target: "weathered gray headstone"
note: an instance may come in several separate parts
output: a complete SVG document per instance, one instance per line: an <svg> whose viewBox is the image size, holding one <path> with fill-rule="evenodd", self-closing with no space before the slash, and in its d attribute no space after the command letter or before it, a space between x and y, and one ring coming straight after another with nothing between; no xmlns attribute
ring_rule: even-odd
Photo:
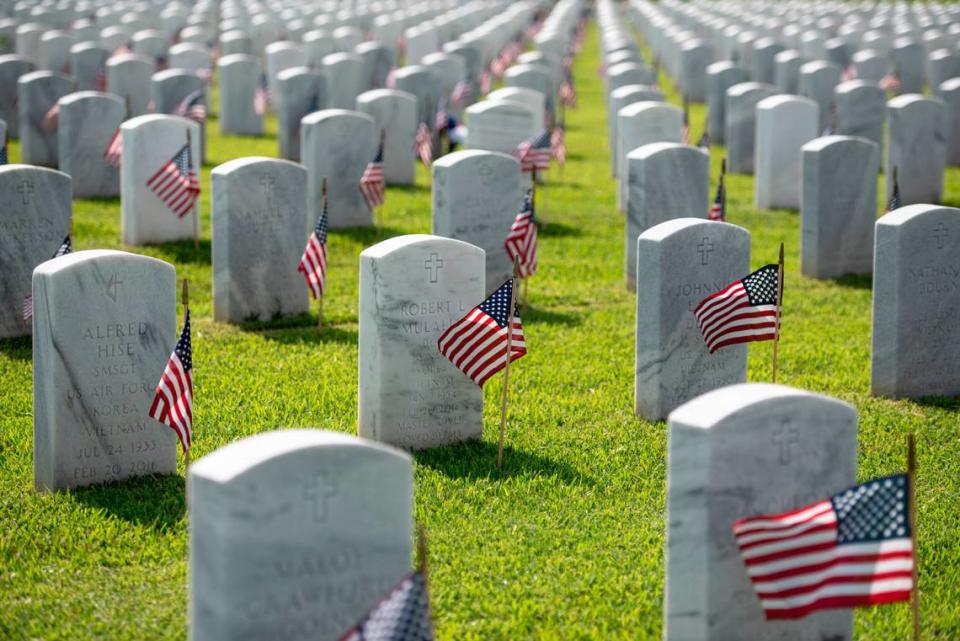
<svg viewBox="0 0 960 641"><path fill-rule="evenodd" d="M800 69L806 61L798 51L790 49L780 52L775 56L774 85L780 93L794 94L798 93Z"/></svg>
<svg viewBox="0 0 960 641"><path fill-rule="evenodd" d="M110 250L79 251L39 265L33 275L34 334L33 341L34 417L34 477L36 489L53 491L147 475L175 473L177 438L173 430L149 417L154 391L176 341L176 278L174 266L154 258Z"/></svg>
<svg viewBox="0 0 960 641"><path fill-rule="evenodd" d="M798 94L811 99L819 105L819 127L821 131L831 125L833 98L835 89L839 83L841 71L837 65L821 60L803 64L800 71Z"/></svg>
<svg viewBox="0 0 960 641"><path fill-rule="evenodd" d="M373 225L373 212L364 199L359 189L359 181L368 163L373 160L379 143L379 136L373 118L360 112L340 109L326 109L306 115L301 121L301 145L302 163L308 170L307 197L308 208L307 219L313 221L320 215L322 204L321 192L323 179L327 177L329 188L329 226L333 229Z"/></svg>
<svg viewBox="0 0 960 641"><path fill-rule="evenodd" d="M636 360L635 367L635 412L651 421L661 420L680 405L703 393L722 386L747 382L747 345L731 345L710 355L692 312L703 299L747 274L750 266L750 233L743 228L727 223L707 221L697 218L679 218L662 223L647 230L637 238L637 274L644 274L637 284Z"/></svg>
<svg viewBox="0 0 960 641"><path fill-rule="evenodd" d="M276 90L274 94L278 125L277 137L280 151L280 157L295 161L300 161L300 153L301 122L304 116L327 107L327 87L325 75L305 67L295 67L279 72L276 81Z"/></svg>
<svg viewBox="0 0 960 641"><path fill-rule="evenodd" d="M110 58L107 62L107 91L120 97L128 106L128 116L133 117L148 113L151 85L151 79L154 72L154 63L142 55L126 54Z"/></svg>
<svg viewBox="0 0 960 641"><path fill-rule="evenodd" d="M714 57L712 47L706 42L696 39L688 39L681 44L679 55L680 72L678 78L683 93L689 101L700 103L704 102L706 98L706 70L709 64L713 62Z"/></svg>
<svg viewBox="0 0 960 641"><path fill-rule="evenodd" d="M859 136L872 141L882 148L883 142L883 131L886 108L886 93L875 83L858 80L851 80L840 84L836 87L834 95L835 113L835 134L849 136Z"/></svg>
<svg viewBox="0 0 960 641"><path fill-rule="evenodd" d="M781 208L798 209L800 204L801 146L819 136L818 121L818 105L812 100L798 96L774 95L757 103L756 113L755 168L755 203L758 208Z"/></svg>
<svg viewBox="0 0 960 641"><path fill-rule="evenodd" d="M887 178L886 192L888 199L892 190L892 176L894 167L898 169L900 200L901 205L924 203L935 204L942 200L947 135L945 105L939 98L926 98L918 94L904 94L887 102L888 128L887 140L889 145L886 156L885 171Z"/></svg>
<svg viewBox="0 0 960 641"><path fill-rule="evenodd" d="M286 41L280 41L269 44L265 49L266 67L268 79L268 86L275 91L277 75L283 70L296 67L303 67L306 63L306 58L303 46L298 43Z"/></svg>
<svg viewBox="0 0 960 641"><path fill-rule="evenodd" d="M756 105L762 100L777 93L773 86L760 83L749 82L735 85L727 90L725 117L725 142L727 146L728 169L731 173L750 174L754 172L755 135L756 123Z"/></svg>
<svg viewBox="0 0 960 641"><path fill-rule="evenodd" d="M409 456L391 448L339 433L309 429L290 429L264 433L236 441L195 462L189 469L190 641L236 641L278 637L294 641L336 641L410 572L412 531L412 463Z"/></svg>
<svg viewBox="0 0 960 641"><path fill-rule="evenodd" d="M937 87L936 95L944 102L945 108L947 135L946 143L947 155L947 163L951 166L960 166L960 76L945 81Z"/></svg>
<svg viewBox="0 0 960 641"><path fill-rule="evenodd" d="M855 73L857 79L875 83L880 81L887 73L890 67L890 61L885 57L879 55L876 51L869 49L863 49L856 52L852 57L852 63Z"/></svg>
<svg viewBox="0 0 960 641"><path fill-rule="evenodd" d="M746 70L728 61L714 62L706 68L707 99L708 111L708 133L712 142L719 144L724 143L724 134L726 91L732 86L748 81L749 75Z"/></svg>
<svg viewBox="0 0 960 641"><path fill-rule="evenodd" d="M891 56L900 86L899 93L922 93L925 79L925 59L926 55L924 47L921 43L913 41L909 38L899 38L894 41Z"/></svg>
<svg viewBox="0 0 960 641"><path fill-rule="evenodd" d="M484 253L482 249L461 241L426 235L409 235L389 239L363 251L360 258L359 363L358 432L360 436L406 448L429 448L482 437L482 389L447 360L437 349L437 340L446 329L484 299Z"/></svg>
<svg viewBox="0 0 960 641"><path fill-rule="evenodd" d="M626 85L611 92L608 103L609 114L608 121L608 140L612 154L610 160L612 173L616 165L615 152L617 147L618 133L618 120L617 115L621 109L636 102L659 101L664 101L664 95L658 88L642 85Z"/></svg>
<svg viewBox="0 0 960 641"><path fill-rule="evenodd" d="M833 278L848 274L867 274L871 272L873 260L873 229L876 218L877 200L877 173L879 169L879 146L868 139L844 136L828 136L809 141L802 150L801 247L801 269L803 274L815 278Z"/></svg>
<svg viewBox="0 0 960 641"><path fill-rule="evenodd" d="M511 101L485 100L466 108L466 123L468 128L467 141L467 148L502 152L509 154L513 152L519 144L535 134L533 113L524 105Z"/></svg>
<svg viewBox="0 0 960 641"><path fill-rule="evenodd" d="M414 65L398 69L394 74L394 88L408 93L416 97L417 103L417 124L426 123L429 129L433 129L435 115L439 107L442 94L442 77L430 68L420 65Z"/></svg>
<svg viewBox="0 0 960 641"><path fill-rule="evenodd" d="M367 79L367 89L373 89L383 87L390 70L394 67L395 57L392 47L384 45L375 41L369 41L358 44L354 49L354 53L361 58ZM432 54L436 56L445 54Z"/></svg>
<svg viewBox="0 0 960 641"><path fill-rule="evenodd" d="M117 96L91 91L82 91L67 95L59 101L58 153L60 170L71 176L74 197L110 197L119 195L120 186L118 169L106 161L103 155L125 117L125 106Z"/></svg>
<svg viewBox="0 0 960 641"><path fill-rule="evenodd" d="M432 234L464 241L483 249L486 254L486 276L487 294L493 293L512 273L512 262L504 249L504 240L523 202L524 183L519 162L514 158L505 154L478 150L464 150L445 155L433 163L432 210Z"/></svg>
<svg viewBox="0 0 960 641"><path fill-rule="evenodd" d="M307 171L300 165L289 161L255 157L247 157L230 161L215 168L211 173L212 261L214 320L237 323L252 320L269 320L276 317L306 313L309 309L308 290L297 268L305 244Z"/></svg>
<svg viewBox="0 0 960 641"><path fill-rule="evenodd" d="M709 205L709 154L700 148L674 143L654 143L635 149L628 154L625 178L630 182L627 204L626 252L626 274L627 288L636 291L637 237L648 229L663 222L677 218L707 218Z"/></svg>
<svg viewBox="0 0 960 641"><path fill-rule="evenodd" d="M874 395L894 397L953 396L960 394L960 293L960 209L924 204L901 207L876 221L873 287L873 317L871 390Z"/></svg>
<svg viewBox="0 0 960 641"><path fill-rule="evenodd" d="M34 71L36 67L34 63L19 56L11 54L0 56L0 97L0 118L7 123L9 136L14 139L19 138L20 125L18 103L18 81L20 77Z"/></svg>
<svg viewBox="0 0 960 641"><path fill-rule="evenodd" d="M857 412L852 406L837 400L788 387L764 384L742 384L711 391L677 408L669 416L667 475L667 527L664 641L716 641L722 639L749 639L753 641L849 641L852 637L852 610L824 610L796 620L767 621L733 536L732 525L739 519L756 515L785 512L824 498L855 484L857 476Z"/></svg>
<svg viewBox="0 0 960 641"><path fill-rule="evenodd" d="M58 118L48 115L57 104L58 100L73 90L73 82L66 77L47 71L36 71L21 76L17 84L21 147L21 158L23 163L40 166L57 167L58 161L57 128Z"/></svg>
<svg viewBox="0 0 960 641"><path fill-rule="evenodd" d="M327 81L327 108L344 110L354 109L356 97L362 92L367 90L368 79L364 77L363 71L364 67L363 60L355 54L342 52L329 55L323 59L323 71Z"/></svg>
<svg viewBox="0 0 960 641"><path fill-rule="evenodd" d="M106 64L110 54L107 50L101 47L96 42L81 42L71 47L71 64L72 74L78 91L106 91L107 75Z"/></svg>
<svg viewBox="0 0 960 641"><path fill-rule="evenodd" d="M417 127L416 97L406 92L388 89L378 89L365 92L357 98L356 110L374 118L376 131L384 132L384 150L383 167L386 184L413 185L415 176L415 158L412 153Z"/></svg>
<svg viewBox="0 0 960 641"><path fill-rule="evenodd" d="M218 63L220 83L219 125L221 134L250 135L259 135L263 133L263 115L256 112L255 105L255 96L261 73L260 63L255 57L243 54L231 54L221 58Z"/></svg>
<svg viewBox="0 0 960 641"><path fill-rule="evenodd" d="M757 39L753 44L753 48L752 61L753 65L750 76L753 81L769 84L774 84L775 80L776 58L777 55L786 49L783 44L775 39L768 37Z"/></svg>
<svg viewBox="0 0 960 641"><path fill-rule="evenodd" d="M197 122L176 116L153 114L138 117L125 121L121 126L123 152L121 162L121 217L123 242L128 245L143 245L196 238L199 233L199 199L181 218L150 187L147 182L183 148L190 134L192 163L199 179L200 137Z"/></svg>
<svg viewBox="0 0 960 641"><path fill-rule="evenodd" d="M660 142L680 143L682 139L683 112L679 107L662 102L650 101L633 102L618 112L618 134L614 172L619 181L617 196L618 208L622 211L626 210L629 187L627 176L627 156L631 151L648 144Z"/></svg>

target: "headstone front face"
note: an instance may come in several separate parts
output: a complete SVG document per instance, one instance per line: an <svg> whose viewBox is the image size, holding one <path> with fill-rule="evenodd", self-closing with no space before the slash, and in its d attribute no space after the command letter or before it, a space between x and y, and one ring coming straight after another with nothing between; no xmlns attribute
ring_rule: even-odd
<svg viewBox="0 0 960 641"><path fill-rule="evenodd" d="M199 198L190 211L180 218L148 185L148 181L167 163L172 160L187 141L187 132L190 131L191 153L195 170L199 178L200 139L198 123L176 116L154 114L132 118L121 125L123 152L121 162L121 177L122 239L126 245L143 245L195 238L198 233Z"/></svg>
<svg viewBox="0 0 960 641"><path fill-rule="evenodd" d="M364 78L363 70L364 66L361 58L355 54L345 53L335 53L323 58L323 72L326 77L328 94L327 107L333 109L343 109L348 110L354 108L356 97L367 89L368 78Z"/></svg>
<svg viewBox="0 0 960 641"><path fill-rule="evenodd" d="M857 476L857 412L852 406L837 400L782 386L763 384L742 384L711 391L677 408L669 415L667 505L667 531L664 641L708 641L746 639L753 641L849 641L852 637L852 610L824 610L796 620L766 621L760 602L751 584L731 529L739 518L787 511L827 497L854 484Z"/></svg>
<svg viewBox="0 0 960 641"><path fill-rule="evenodd" d="M127 54L114 57L107 61L107 91L120 97L128 106L129 111L128 116L133 117L148 113L152 75L154 71L154 65L151 60L143 56L132 54Z"/></svg>
<svg viewBox="0 0 960 641"><path fill-rule="evenodd" d="M148 417L156 386L176 341L176 280L174 266L153 258L109 250L76 252L41 264L33 274L34 334L34 476L37 489L52 491L146 475L175 473L177 438L172 430Z"/></svg>
<svg viewBox="0 0 960 641"><path fill-rule="evenodd" d="M327 100L327 85L325 75L305 67L294 67L280 72L277 77L276 84L277 89L274 93L278 125L277 135L280 151L280 157L298 162L301 157L300 141L301 133L300 128L303 117L311 113L326 108Z"/></svg>
<svg viewBox="0 0 960 641"><path fill-rule="evenodd" d="M608 121L608 140L611 151L611 170L613 171L616 165L616 154L618 135L618 120L616 116L622 108L638 102L664 102L664 94L657 87L641 85L626 85L611 92L608 101L609 114Z"/></svg>
<svg viewBox="0 0 960 641"><path fill-rule="evenodd" d="M633 150L648 144L659 142L667 142L680 143L682 139L683 111L676 106L663 102L643 101L633 103L621 109L618 113L618 127L615 170L615 175L619 180L617 195L617 203L620 210L625 212L629 188L627 177L627 155Z"/></svg>
<svg viewBox="0 0 960 641"><path fill-rule="evenodd" d="M904 94L887 102L889 148L886 155L887 198L892 190L892 175L894 167L898 169L900 200L901 205L939 203L942 197L944 172L946 160L946 122L944 102L937 98L926 98L918 94Z"/></svg>
<svg viewBox="0 0 960 641"><path fill-rule="evenodd" d="M376 89L385 85L387 76L394 65L395 56L393 48L374 41L369 41L358 44L353 51L363 61L364 73L368 79L367 89Z"/></svg>
<svg viewBox="0 0 960 641"><path fill-rule="evenodd" d="M731 86L748 81L749 77L747 70L728 61L721 61L709 65L706 70L706 83L708 114L708 132L712 143L720 144L724 143L724 131L726 92Z"/></svg>
<svg viewBox="0 0 960 641"><path fill-rule="evenodd" d="M837 65L821 60L804 64L801 68L800 73L798 91L800 95L814 100L820 106L819 125L820 131L831 125L831 117L834 92L840 80L841 70Z"/></svg>
<svg viewBox="0 0 960 641"><path fill-rule="evenodd" d="M891 55L900 85L899 91L903 93L922 93L925 80L925 50L923 45L908 38L899 38L894 41Z"/></svg>
<svg viewBox="0 0 960 641"><path fill-rule="evenodd" d="M875 50L869 49L863 49L856 52L852 57L852 61L857 79L875 83L880 81L888 71L890 67L889 59L885 56L879 55Z"/></svg>
<svg viewBox="0 0 960 641"><path fill-rule="evenodd" d="M533 113L526 107L512 101L503 101L485 100L466 108L466 122L468 130L466 146L471 149L497 151L508 154L512 153L518 145L535 134Z"/></svg>
<svg viewBox="0 0 960 641"><path fill-rule="evenodd" d="M464 241L483 249L486 255L486 278L487 294L491 294L512 275L512 262L504 249L504 240L523 202L524 185L519 162L513 157L500 153L476 150L464 150L445 155L433 163L432 222L432 234Z"/></svg>
<svg viewBox="0 0 960 641"><path fill-rule="evenodd" d="M748 274L750 262L750 232L733 224L690 218L680 218L656 225L638 236L636 274L644 274L637 284L636 361L635 368L635 412L651 421L661 420L678 406L707 391L728 385L747 382L747 345L731 345L710 355L692 312L703 299Z"/></svg>
<svg viewBox="0 0 960 641"><path fill-rule="evenodd" d="M487 95L487 100L504 100L522 104L529 109L533 116L533 125L534 131L540 131L544 129L545 122L546 104L545 97L541 92L531 89L519 87L505 87L494 91Z"/></svg>
<svg viewBox="0 0 960 641"><path fill-rule="evenodd" d="M250 135L259 135L263 133L263 115L257 113L254 105L256 89L261 73L260 62L252 56L241 54L231 54L220 59L218 64L220 85L219 125L221 134Z"/></svg>
<svg viewBox="0 0 960 641"><path fill-rule="evenodd" d="M438 109L442 93L442 78L434 71L427 67L420 65L414 65L398 69L394 74L395 82L394 88L408 93L415 96L417 100L417 123L426 123L432 131L435 115Z"/></svg>
<svg viewBox="0 0 960 641"><path fill-rule="evenodd" d="M406 92L388 89L376 89L362 93L357 99L356 110L374 118L376 132L384 132L384 150L383 167L386 184L405 185L414 185L415 173L415 158L411 151L414 145L416 130L418 126L416 97Z"/></svg>
<svg viewBox="0 0 960 641"><path fill-rule="evenodd" d="M59 101L60 107L58 134L59 164L61 170L71 176L73 181L73 194L77 197L108 197L119 195L119 171L104 159L104 153L125 116L125 106L117 96L91 91L84 91L67 95Z"/></svg>
<svg viewBox="0 0 960 641"><path fill-rule="evenodd" d="M308 210L307 219L314 222L321 212L322 202L321 190L323 178L328 178L329 210L329 225L332 229L373 225L373 212L364 199L359 189L359 182L368 163L373 160L379 141L373 118L359 112L340 109L327 109L306 115L301 122L301 140L302 162L308 172L307 195Z"/></svg>
<svg viewBox="0 0 960 641"><path fill-rule="evenodd" d="M336 641L409 572L412 534L412 463L409 456L396 450L339 433L309 429L290 429L259 434L227 445L193 464L189 472L189 510L190 606L189 639L196 641L235 641L280 638L296 641Z"/></svg>
<svg viewBox="0 0 960 641"><path fill-rule="evenodd" d="M22 303L31 292L31 279L34 268L54 255L68 233L72 210L70 177L58 171L25 165L0 165L0 200L3 204L0 220L0 254L2 261L0 277L0 337L11 337L31 334L31 324L22 318Z"/></svg>
<svg viewBox="0 0 960 641"><path fill-rule="evenodd" d="M879 147L868 139L843 136L828 136L815 139L802 146L801 250L801 269L803 274L816 278L833 278L848 274L867 274L871 272L873 260L873 230L876 217L877 174L879 169Z"/></svg>
<svg viewBox="0 0 960 641"><path fill-rule="evenodd" d="M21 76L17 84L21 147L21 158L23 163L40 166L57 167L58 158L57 126L46 127L45 119L50 109L54 107L61 98L73 90L73 84L70 79L47 71L37 71Z"/></svg>
<svg viewBox="0 0 960 641"><path fill-rule="evenodd" d="M359 365L358 432L360 436L406 448L422 449L482 438L482 389L440 354L436 341L444 331L484 299L484 253L482 249L461 241L426 235L409 235L389 239L363 251L360 258Z"/></svg>
<svg viewBox="0 0 960 641"><path fill-rule="evenodd" d="M756 109L755 174L755 203L758 208L770 208L777 207L798 209L800 205L801 147L818 136L818 105L812 100L798 96L776 95L765 99L758 103Z"/></svg>
<svg viewBox="0 0 960 641"><path fill-rule="evenodd" d="M704 102L706 98L706 68L713 60L713 49L708 43L695 39L690 39L682 43L680 50L680 73L679 78L682 89L688 100L699 103Z"/></svg>
<svg viewBox="0 0 960 641"><path fill-rule="evenodd" d="M77 91L104 91L106 87L106 63L110 55L108 51L94 42L81 42L71 47L71 68Z"/></svg>
<svg viewBox="0 0 960 641"><path fill-rule="evenodd" d="M943 101L946 108L946 126L948 134L946 143L947 155L947 163L951 166L960 166L960 77L955 77L941 83L937 89L937 96Z"/></svg>
<svg viewBox="0 0 960 641"><path fill-rule="evenodd" d="M754 170L756 115L756 104L777 92L773 86L757 83L749 82L736 85L727 90L726 107L725 140L727 147L728 168L731 173L752 174Z"/></svg>
<svg viewBox="0 0 960 641"><path fill-rule="evenodd" d="M838 85L835 90L834 97L836 124L834 133L839 135L863 137L874 142L882 149L883 143L883 129L886 110L886 94L877 84L860 80L852 80Z"/></svg>
<svg viewBox="0 0 960 641"><path fill-rule="evenodd" d="M627 205L626 254L626 268L627 288L632 291L636 291L636 253L638 236L650 228L663 222L677 218L695 218L704 219L708 216L709 198L709 156L704 150L691 146L673 143L654 143L635 149L627 155L627 179L630 183Z"/></svg>
<svg viewBox="0 0 960 641"><path fill-rule="evenodd" d="M4 89L0 93L0 118L7 123L9 136L15 139L19 138L18 91L18 81L20 77L35 70L35 63L16 55L0 55L0 88Z"/></svg>
<svg viewBox="0 0 960 641"><path fill-rule="evenodd" d="M798 51L790 49L780 52L775 57L774 84L780 93L792 94L796 94L798 90L800 69L806 61Z"/></svg>
<svg viewBox="0 0 960 641"><path fill-rule="evenodd" d="M288 161L254 157L232 160L211 171L212 203L212 250L214 319L220 321L237 323L253 320L269 320L278 317L306 313L309 309L308 291L297 267L305 245L304 230L308 224L306 213L306 194L307 172L301 165Z"/></svg>
<svg viewBox="0 0 960 641"><path fill-rule="evenodd" d="M960 293L960 209L923 204L903 207L885 215L876 222L873 293L872 377L871 390L874 395L894 397L953 396L960 394Z"/></svg>

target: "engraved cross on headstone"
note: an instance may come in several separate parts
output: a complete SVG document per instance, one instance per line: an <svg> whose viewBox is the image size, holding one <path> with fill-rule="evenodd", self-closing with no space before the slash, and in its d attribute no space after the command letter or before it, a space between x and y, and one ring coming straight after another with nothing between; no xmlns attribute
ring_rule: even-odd
<svg viewBox="0 0 960 641"><path fill-rule="evenodd" d="M326 474L322 473L318 473L314 477L304 488L303 493L305 498L313 503L313 514L315 522L322 522L326 520L327 514L327 501L336 494L337 490L336 486L328 483Z"/></svg>
<svg viewBox="0 0 960 641"><path fill-rule="evenodd" d="M697 251L700 253L702 265L708 265L709 261L709 256L715 248L709 238L704 237L701 243L697 247Z"/></svg>
<svg viewBox="0 0 960 641"><path fill-rule="evenodd" d="M788 427L784 427L773 433L773 443L779 447L779 464L784 465L791 463L791 446L799 444L799 438L796 428Z"/></svg>
<svg viewBox="0 0 960 641"><path fill-rule="evenodd" d="M29 204L30 200L30 197L34 191L34 186L32 182L26 180L19 183L16 189L19 194L21 195L23 204Z"/></svg>
<svg viewBox="0 0 960 641"><path fill-rule="evenodd" d="M936 240L938 249L943 249L945 240L949 236L949 232L943 222L941 220L934 231L934 236Z"/></svg>
<svg viewBox="0 0 960 641"><path fill-rule="evenodd" d="M444 263L443 259L439 257L437 253L431 253L430 257L425 262L425 268L429 273L429 283L438 283L438 273L440 269L442 269Z"/></svg>
<svg viewBox="0 0 960 641"><path fill-rule="evenodd" d="M119 291L119 287L124 283L120 279L118 273L113 273L106 285L105 290L106 295L116 302Z"/></svg>
<svg viewBox="0 0 960 641"><path fill-rule="evenodd" d="M276 180L274 176L268 175L261 175L259 179L260 184L262 185L264 196L268 202L271 202L273 198L273 191Z"/></svg>

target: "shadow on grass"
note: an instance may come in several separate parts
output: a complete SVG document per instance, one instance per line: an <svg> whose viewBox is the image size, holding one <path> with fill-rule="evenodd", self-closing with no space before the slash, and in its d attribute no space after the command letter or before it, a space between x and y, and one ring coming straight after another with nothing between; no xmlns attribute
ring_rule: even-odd
<svg viewBox="0 0 960 641"><path fill-rule="evenodd" d="M909 399L914 403L921 406L928 407L940 408L948 410L960 410L960 397L927 396L917 398Z"/></svg>
<svg viewBox="0 0 960 641"><path fill-rule="evenodd" d="M582 236L583 232L580 228L562 223L548 221L542 222L538 230L538 235L545 237L561 238L562 237L577 237Z"/></svg>
<svg viewBox="0 0 960 641"><path fill-rule="evenodd" d="M149 246L159 254L163 255L166 260L178 264L183 264L194 263L202 265L210 265L212 260L211 249L211 243L209 239L200 239L196 247L193 240L187 240L172 242Z"/></svg>
<svg viewBox="0 0 960 641"><path fill-rule="evenodd" d="M868 290L872 289L872 275L866 274L868 275L847 275L831 279L836 284L845 287L856 289L863 289Z"/></svg>
<svg viewBox="0 0 960 641"><path fill-rule="evenodd" d="M25 361L32 360L32 336L22 336L13 338L0 339L0 352L12 359Z"/></svg>
<svg viewBox="0 0 960 641"><path fill-rule="evenodd" d="M594 484L592 479L567 465L541 456L505 445L503 453L503 468L497 469L498 447L496 443L481 441L470 441L465 443L427 450L413 452L415 460L420 464L440 472L452 479L483 479L496 480L515 477L548 477L553 476L566 483L573 484Z"/></svg>
<svg viewBox="0 0 960 641"><path fill-rule="evenodd" d="M414 184L412 185L392 185L388 185L389 190L415 194L431 192L431 187L427 185Z"/></svg>
<svg viewBox="0 0 960 641"><path fill-rule="evenodd" d="M157 530L165 530L174 527L185 515L184 478L178 475L133 478L120 482L72 490L73 494L80 503L92 508L103 509L106 513L129 522L151 527Z"/></svg>
<svg viewBox="0 0 960 641"><path fill-rule="evenodd" d="M582 322L580 316L576 314L570 313L551 311L528 304L521 309L521 317L524 322L540 322L555 325L561 325L569 327L579 326Z"/></svg>
<svg viewBox="0 0 960 641"><path fill-rule="evenodd" d="M332 230L331 234L342 236L361 244L365 247L381 242L395 236L403 235L407 233L396 228L388 226L378 228L372 227L355 227Z"/></svg>
<svg viewBox="0 0 960 641"><path fill-rule="evenodd" d="M358 334L356 330L346 330L330 325L325 325L319 329L316 325L316 317L306 316L309 322L302 326L293 326L282 329L253 330L241 325L242 331L257 331L264 339L283 344L310 344L314 345L330 343L344 344L354 346L358 346Z"/></svg>

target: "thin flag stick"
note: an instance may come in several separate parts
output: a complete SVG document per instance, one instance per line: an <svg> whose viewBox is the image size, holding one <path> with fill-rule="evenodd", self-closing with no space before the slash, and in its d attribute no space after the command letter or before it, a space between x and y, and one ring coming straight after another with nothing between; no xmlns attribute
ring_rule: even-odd
<svg viewBox="0 0 960 641"><path fill-rule="evenodd" d="M189 302L188 281L185 277L182 284L182 303L184 310L184 324L186 324L186 320L189 314ZM190 457L190 448L184 448L185 466L185 479L188 478L188 472L191 460ZM186 484L185 486L185 492L186 490Z"/></svg>
<svg viewBox="0 0 960 641"><path fill-rule="evenodd" d="M564 100L559 100L560 106L560 118L559 122L562 123L564 136L565 136L566 122L566 105ZM564 173L565 163L558 166L561 181L565 180L564 179Z"/></svg>
<svg viewBox="0 0 960 641"><path fill-rule="evenodd" d="M911 600L913 628L913 641L920 641L920 612L918 578L917 522L916 511L916 455L914 434L911 432L908 436L908 470L909 522L911 530L912 545L914 559L912 571L912 596Z"/></svg>
<svg viewBox="0 0 960 641"><path fill-rule="evenodd" d="M498 460L497 467L502 469L503 449L507 411L509 376L509 367L512 354L512 327L516 302L517 286L517 282L519 270L519 259L515 256L513 270L511 294L511 298L507 321L507 338L506 361L504 369L504 379L502 399L500 429L498 451Z"/></svg>
<svg viewBox="0 0 960 641"><path fill-rule="evenodd" d="M778 348L780 336L780 329L784 273L784 245L781 241L779 251L776 304L776 323L773 347L772 378L772 382L776 383L777 370Z"/></svg>
<svg viewBox="0 0 960 641"><path fill-rule="evenodd" d="M322 206L321 213L327 209L328 201L328 186L327 179L325 176L322 181ZM322 295L318 297L318 320L317 327L321 328L323 324L323 302L324 296Z"/></svg>
<svg viewBox="0 0 960 641"><path fill-rule="evenodd" d="M380 205L375 211L377 219L376 226L377 230L376 234L379 241L383 233L383 205ZM379 141L380 149L384 149L384 158L381 158L384 173L385 171L385 129L381 129ZM324 206L326 206L326 190L324 186ZM384 174L384 193L386 188L385 179L385 173ZM326 185L326 179L324 179L324 185Z"/></svg>
<svg viewBox="0 0 960 641"><path fill-rule="evenodd" d="M199 262L199 239L200 231L199 208L199 199L194 204L193 208L194 214L194 237L195 257ZM190 127L188 126L186 130L186 140L188 148L188 154L190 154L191 164L193 160L192 151L192 139Z"/></svg>

